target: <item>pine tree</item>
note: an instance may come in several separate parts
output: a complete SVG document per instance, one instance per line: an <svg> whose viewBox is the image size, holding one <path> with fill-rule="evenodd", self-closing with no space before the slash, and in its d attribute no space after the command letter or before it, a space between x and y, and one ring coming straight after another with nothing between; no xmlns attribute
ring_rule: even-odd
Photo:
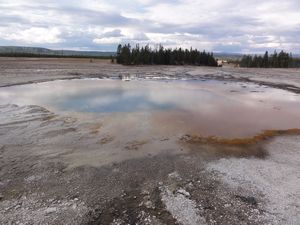
<svg viewBox="0 0 300 225"><path fill-rule="evenodd" d="M130 44L126 44L123 46L118 44L117 53L117 63L128 65L133 65L146 64L150 65L154 64L163 65L198 65L213 66L217 66L217 62L214 57L212 53L200 52L196 49L189 48L190 50L181 48L177 49L166 49L161 45L157 46L153 49L148 45L141 48L137 45L133 48L131 48Z"/></svg>
<svg viewBox="0 0 300 225"><path fill-rule="evenodd" d="M244 55L240 61L239 63L241 67L246 67L267 68L285 68L292 67L296 65L295 61L292 57L292 55L282 51L278 54L276 50L270 57L267 50L264 55L265 56L253 55L255 56L248 55Z"/></svg>
<svg viewBox="0 0 300 225"><path fill-rule="evenodd" d="M263 66L264 68L268 68L269 66L269 60L268 51L266 51L263 58Z"/></svg>

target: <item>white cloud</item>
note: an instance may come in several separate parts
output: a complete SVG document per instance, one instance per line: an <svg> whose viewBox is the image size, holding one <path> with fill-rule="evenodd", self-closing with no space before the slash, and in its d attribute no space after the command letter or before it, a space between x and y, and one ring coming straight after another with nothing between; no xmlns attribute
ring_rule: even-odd
<svg viewBox="0 0 300 225"><path fill-rule="evenodd" d="M97 44L117 44L122 42L122 38L118 37L106 37L104 38L97 38L93 39L93 42Z"/></svg>
<svg viewBox="0 0 300 225"><path fill-rule="evenodd" d="M122 31L118 29L112 31L106 32L99 36L101 37L93 39L93 42L97 44L112 44L117 45L120 43L133 43L133 44L137 43L146 44L150 41L146 34L145 34L141 32L137 32L129 30L126 30Z"/></svg>
<svg viewBox="0 0 300 225"><path fill-rule="evenodd" d="M17 31L9 34L3 35L3 38L7 40L11 40L20 42L38 44L49 43L53 44L54 43L60 43L64 40L60 38L61 32L56 28L52 28L46 29L48 28L41 28L33 27L28 29L24 30Z"/></svg>
<svg viewBox="0 0 300 225"><path fill-rule="evenodd" d="M205 49L208 50L212 50L213 46L213 43L208 40L202 35L198 35L186 33L165 34L155 33L147 33L147 35L150 39L152 44L160 43L167 47L175 48L179 46L184 48L188 48L192 47L197 48L201 50Z"/></svg>
<svg viewBox="0 0 300 225"><path fill-rule="evenodd" d="M122 0L110 1L88 0L84 1L72 0L63 0L59 1L45 0L40 1L30 0L0 0L0 44L15 44L48 46L58 48L98 49L115 50L117 44L127 42L146 44L162 43L168 47L174 47L178 46L187 47L191 46L203 49L218 51L258 52L278 48L300 53L300 15L300 2L296 0L264 0L246 0L242 1L230 0L168 0L164 1L154 0Z"/></svg>

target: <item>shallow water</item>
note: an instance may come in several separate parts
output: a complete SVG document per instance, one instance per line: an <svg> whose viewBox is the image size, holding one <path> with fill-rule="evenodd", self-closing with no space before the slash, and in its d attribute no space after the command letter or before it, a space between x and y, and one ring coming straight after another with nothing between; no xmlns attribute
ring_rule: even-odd
<svg viewBox="0 0 300 225"><path fill-rule="evenodd" d="M241 137L254 135L264 130L300 128L300 96L286 91L247 83L212 81L157 81L137 80L126 82L115 80L84 79L86 80L71 80L57 81L0 88L0 104L39 105L58 113L91 113L102 116L122 116L137 113L147 115L146 119L152 128L158 129L163 133L174 134L191 133L206 136L214 135L225 137ZM137 120L142 119L138 115Z"/></svg>

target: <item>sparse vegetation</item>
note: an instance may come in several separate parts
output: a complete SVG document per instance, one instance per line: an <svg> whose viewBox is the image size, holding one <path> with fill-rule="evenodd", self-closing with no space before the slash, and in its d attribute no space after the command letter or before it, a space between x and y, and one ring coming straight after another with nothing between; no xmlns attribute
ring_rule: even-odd
<svg viewBox="0 0 300 225"><path fill-rule="evenodd" d="M117 49L117 63L127 65L189 65L208 66L212 66L217 67L217 62L212 53L207 52L203 51L203 52L191 48L190 50L186 49L179 48L173 49L167 49L160 45L157 48L153 49L148 45L141 47L137 45L133 48L128 44L123 46L120 44Z"/></svg>

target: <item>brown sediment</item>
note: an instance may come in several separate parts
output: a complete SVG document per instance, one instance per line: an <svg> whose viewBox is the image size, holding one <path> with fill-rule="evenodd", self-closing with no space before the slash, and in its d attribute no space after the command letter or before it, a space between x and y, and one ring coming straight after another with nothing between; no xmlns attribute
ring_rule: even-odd
<svg viewBox="0 0 300 225"><path fill-rule="evenodd" d="M222 137L212 136L206 137L194 135L185 135L182 137L180 139L181 144L186 144L192 150L203 153L209 156L212 155L233 156L238 157L243 157L254 156L260 158L265 158L268 154L263 146L264 142L272 138L283 135L300 135L300 129L294 128L295 129L279 130L267 130L263 132L252 137L238 138L227 139Z"/></svg>
<svg viewBox="0 0 300 225"><path fill-rule="evenodd" d="M133 141L126 144L125 149L128 150L137 150L144 145L148 143L148 141L146 140L140 140L142 141L135 140L137 141Z"/></svg>
<svg viewBox="0 0 300 225"><path fill-rule="evenodd" d="M111 142L116 138L109 135L108 135L104 137L98 142L97 143L105 145L104 144L112 143Z"/></svg>
<svg viewBox="0 0 300 225"><path fill-rule="evenodd" d="M57 117L57 115L53 114L52 115L46 116L47 117L40 119L43 121L47 122Z"/></svg>
<svg viewBox="0 0 300 225"><path fill-rule="evenodd" d="M72 132L76 132L77 129L75 128L64 128L66 129L62 129L52 130L47 132L42 136L46 137L51 138L49 137L54 137L66 134Z"/></svg>
<svg viewBox="0 0 300 225"><path fill-rule="evenodd" d="M299 134L300 136L300 129L296 128L292 129L282 130L267 130L259 134L252 137L240 138L235 138L229 139L215 136L211 136L205 137L194 135L185 135L179 140L189 143L194 143L213 144L232 145L239 146L255 144L262 141L278 136L283 135L295 135Z"/></svg>
<svg viewBox="0 0 300 225"><path fill-rule="evenodd" d="M98 134L99 133L102 126L102 124L97 124L91 128L90 134Z"/></svg>

